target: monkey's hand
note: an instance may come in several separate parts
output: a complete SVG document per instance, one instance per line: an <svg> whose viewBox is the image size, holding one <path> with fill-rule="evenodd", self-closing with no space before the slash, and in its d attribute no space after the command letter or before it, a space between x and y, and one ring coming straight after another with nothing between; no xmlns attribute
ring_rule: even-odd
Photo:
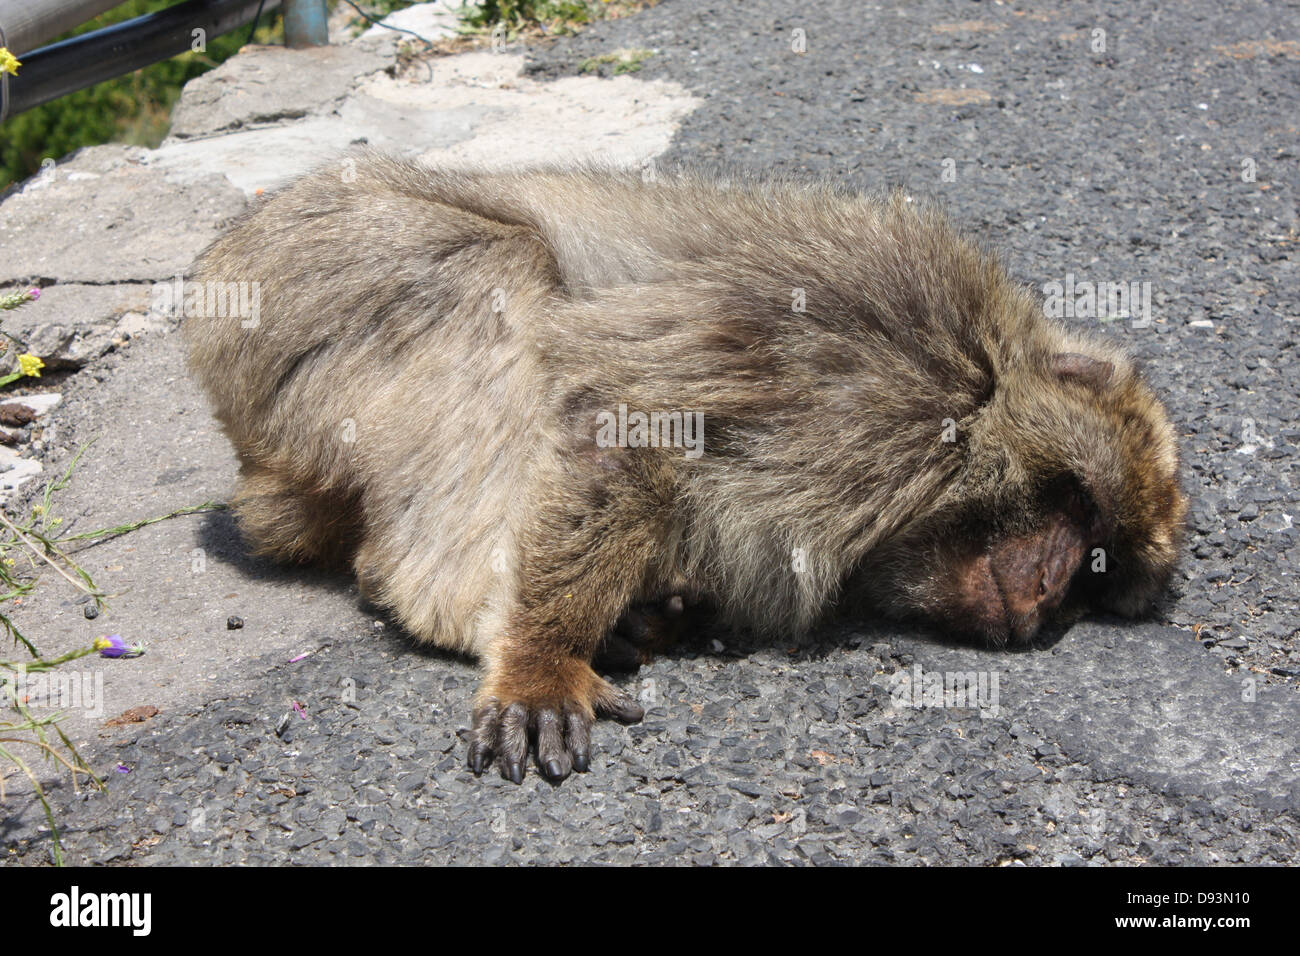
<svg viewBox="0 0 1300 956"><path fill-rule="evenodd" d="M571 657L542 669L535 660L524 665L493 667L478 696L470 729L464 734L468 744L468 768L478 776L495 760L502 777L520 784L523 780L531 740L540 772L553 782L563 780L573 770L586 773L590 764L590 730L597 716L612 717L628 724L641 720L645 713L632 697L600 678L586 662Z"/></svg>

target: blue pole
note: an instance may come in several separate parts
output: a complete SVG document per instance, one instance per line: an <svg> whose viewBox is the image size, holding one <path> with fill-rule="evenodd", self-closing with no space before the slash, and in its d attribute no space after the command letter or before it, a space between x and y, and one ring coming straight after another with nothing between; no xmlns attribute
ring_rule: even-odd
<svg viewBox="0 0 1300 956"><path fill-rule="evenodd" d="M286 46L294 48L325 45L329 43L326 6L325 0L285 0L281 5Z"/></svg>

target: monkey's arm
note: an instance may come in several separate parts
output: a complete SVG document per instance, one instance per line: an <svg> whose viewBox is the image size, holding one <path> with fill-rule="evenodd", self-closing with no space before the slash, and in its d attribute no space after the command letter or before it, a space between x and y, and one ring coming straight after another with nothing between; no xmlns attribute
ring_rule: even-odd
<svg viewBox="0 0 1300 956"><path fill-rule="evenodd" d="M640 705L594 673L590 663L598 645L632 603L656 587L656 569L664 562L666 533L665 510L627 461L639 455L622 448L578 457L571 473L548 485L541 513L522 544L515 602L503 631L484 654L488 672L477 698L469 737L468 765L477 775L495 759L503 778L522 781L531 735L535 736L537 764L550 780L564 779L573 768L583 773L590 764L590 730L596 716L610 716L633 723L644 715Z"/></svg>

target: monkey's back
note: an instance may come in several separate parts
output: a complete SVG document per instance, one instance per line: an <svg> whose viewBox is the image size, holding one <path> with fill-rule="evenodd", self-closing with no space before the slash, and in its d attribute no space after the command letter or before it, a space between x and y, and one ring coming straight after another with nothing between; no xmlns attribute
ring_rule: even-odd
<svg viewBox="0 0 1300 956"><path fill-rule="evenodd" d="M534 450L545 449L545 383L529 338L513 321L541 310L555 283L550 257L534 235L406 192L374 165L362 164L355 177L323 172L300 181L256 208L202 254L195 277L200 283L257 283L261 312L255 325L241 315L191 316L186 323L191 362L241 460L241 487L233 503L243 531L258 550L286 560L352 559L365 592L378 604L396 608L411 632L455 648L475 650L481 622L498 614L514 554L512 535L525 503Z"/></svg>

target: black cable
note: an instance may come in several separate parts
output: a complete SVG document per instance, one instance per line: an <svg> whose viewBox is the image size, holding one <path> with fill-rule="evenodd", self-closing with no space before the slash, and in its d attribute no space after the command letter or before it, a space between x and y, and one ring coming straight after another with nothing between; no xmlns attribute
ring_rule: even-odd
<svg viewBox="0 0 1300 956"><path fill-rule="evenodd" d="M373 25L379 26L396 32L409 34L424 43L427 48L433 49L434 45L430 40L412 30L391 26L382 22L359 8L352 0L341 0L349 6L359 15Z"/></svg>
<svg viewBox="0 0 1300 956"><path fill-rule="evenodd" d="M264 7L265 0L259 0L259 4L257 10L250 26L250 29L245 41L244 46L248 45L252 40Z"/></svg>

